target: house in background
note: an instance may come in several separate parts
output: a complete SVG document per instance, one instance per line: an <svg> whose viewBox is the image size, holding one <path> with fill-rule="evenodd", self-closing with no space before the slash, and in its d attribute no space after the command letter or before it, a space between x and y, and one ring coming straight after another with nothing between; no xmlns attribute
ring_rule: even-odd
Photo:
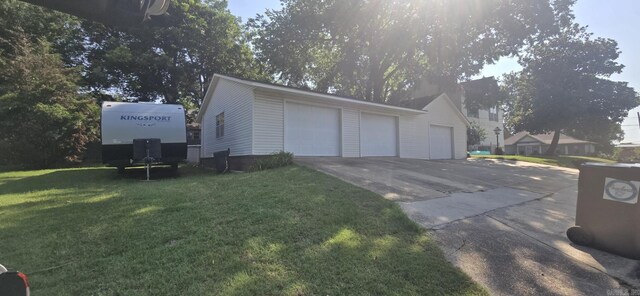
<svg viewBox="0 0 640 296"><path fill-rule="evenodd" d="M439 95L421 103L415 100L410 107L381 104L329 94L309 91L278 85L247 80L216 74L212 79L197 117L201 130L201 158L211 158L214 152L230 149L230 166L240 169L259 157L280 151L287 151L299 156L365 157L388 156L421 159L460 159L466 157L466 130L469 122L446 94Z"/></svg>
<svg viewBox="0 0 640 296"><path fill-rule="evenodd" d="M554 133L533 135L525 131L523 131L505 139L505 153L515 155L537 155L545 153L551 143ZM593 155L596 151L594 142L581 140L562 134L561 134L555 155Z"/></svg>
<svg viewBox="0 0 640 296"><path fill-rule="evenodd" d="M497 80L493 77L485 77L485 78L463 82L459 84L456 90L447 92L441 87L435 84L425 82L418 86L414 93L414 97L420 98L436 96L446 92L449 97L456 106L468 119L471 122L477 123L486 133L486 137L480 144L473 147L467 147L471 150L477 150L494 151L496 144L503 146L504 138L503 111L497 106L487 109L473 108L464 103L471 95L486 95L497 91L498 87ZM496 136L494 132L497 127L502 131L498 136L499 143L496 143Z"/></svg>

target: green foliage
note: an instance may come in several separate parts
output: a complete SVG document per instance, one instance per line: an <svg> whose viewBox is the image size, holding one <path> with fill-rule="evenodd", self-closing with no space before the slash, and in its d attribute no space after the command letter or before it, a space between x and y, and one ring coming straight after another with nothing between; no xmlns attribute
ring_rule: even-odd
<svg viewBox="0 0 640 296"><path fill-rule="evenodd" d="M507 104L508 125L516 131L525 130L535 134L540 133L567 131L571 135L583 136L587 140L598 141L602 146L609 145L611 140L619 138L621 129L616 128L631 109L640 104L637 94L626 82L613 81L608 78L613 74L620 73L624 66L617 62L619 55L617 44L613 39L595 38L585 28L573 23L573 15L557 13L555 22L559 32L546 36L526 49L519 62L523 67L523 71L505 76L505 90L511 98L511 102ZM549 148L548 153L556 150L557 138Z"/></svg>
<svg viewBox="0 0 640 296"><path fill-rule="evenodd" d="M470 122L470 127L467 128L467 145L469 146L478 145L483 141L486 139L487 135L486 131L477 123L475 122Z"/></svg>
<svg viewBox="0 0 640 296"><path fill-rule="evenodd" d="M67 163L80 161L88 143L98 138L98 107L94 100L80 95L77 83L80 77L77 69L65 67L60 56L51 52L50 44L43 40L33 43L25 37L13 39L18 43L13 44L16 55L0 60L0 152L4 164L44 168Z"/></svg>
<svg viewBox="0 0 640 296"><path fill-rule="evenodd" d="M38 43L42 38L52 45L52 50L60 55L67 66L77 66L82 64L84 51L83 40L84 34L80 25L80 20L69 15L26 3L22 1L14 0L4 0L0 2L0 38L3 42L0 45L0 55L17 54L12 50L16 49L11 45L17 43L16 36L26 37L32 43Z"/></svg>
<svg viewBox="0 0 640 296"><path fill-rule="evenodd" d="M266 65L266 70L278 78L278 82L294 86L311 88L320 91L329 91L377 102L382 102L409 96L416 85L426 79L452 89L460 79L479 73L485 64L495 62L500 56L515 54L527 41L550 28L553 12L549 1L507 0L475 1L471 6L467 0L405 1L401 0L345 1L284 0L282 10L271 10L249 21L248 25L258 59Z"/></svg>
<svg viewBox="0 0 640 296"><path fill-rule="evenodd" d="M618 161L619 162L625 162L640 163L640 147L636 147L634 148L628 147L630 148L617 148L613 149L613 153L612 158Z"/></svg>
<svg viewBox="0 0 640 296"><path fill-rule="evenodd" d="M84 22L83 27L86 33L88 67L85 78L88 86L96 93L104 93L115 87L120 90L126 98L140 101L161 100L165 102L190 102L199 106L214 73L233 75L256 79L263 78L259 72L260 68L254 61L251 50L246 42L238 20L227 10L226 1L209 1L175 0L170 5L167 15L153 19L150 23L135 28L107 27L97 23Z"/></svg>
<svg viewBox="0 0 640 296"><path fill-rule="evenodd" d="M519 161L535 163L555 166L573 168L577 168L577 165L581 163L588 162L615 163L612 160L603 158L580 156L533 156L511 155L473 155L472 158L489 159L494 159L512 161Z"/></svg>
<svg viewBox="0 0 640 296"><path fill-rule="evenodd" d="M250 171L259 171L292 165L293 163L293 154L289 152L280 151L263 158L260 158L251 166Z"/></svg>

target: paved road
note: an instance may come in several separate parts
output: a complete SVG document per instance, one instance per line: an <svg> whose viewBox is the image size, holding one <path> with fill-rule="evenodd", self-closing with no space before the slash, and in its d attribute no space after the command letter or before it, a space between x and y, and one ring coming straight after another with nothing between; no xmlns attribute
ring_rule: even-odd
<svg viewBox="0 0 640 296"><path fill-rule="evenodd" d="M482 160L429 161L392 158L317 158L296 158L298 163L312 167L379 194L388 199L396 201L410 218L431 231L449 260L496 295L613 295L621 289L640 289L640 262L571 244L564 233L574 222L578 174L577 170L533 164Z"/></svg>

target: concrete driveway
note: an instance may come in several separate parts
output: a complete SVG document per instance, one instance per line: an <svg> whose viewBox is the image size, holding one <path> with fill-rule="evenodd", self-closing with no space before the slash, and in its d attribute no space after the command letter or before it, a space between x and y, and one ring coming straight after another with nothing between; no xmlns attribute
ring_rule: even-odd
<svg viewBox="0 0 640 296"><path fill-rule="evenodd" d="M640 296L640 262L599 251L574 245L566 238L565 231L574 224L578 174L576 170L527 163L472 159L468 160L432 161L392 158L306 158L296 158L296 162L316 169L377 193L387 199L396 201L411 219L430 230L450 261L497 295L625 295L624 291Z"/></svg>

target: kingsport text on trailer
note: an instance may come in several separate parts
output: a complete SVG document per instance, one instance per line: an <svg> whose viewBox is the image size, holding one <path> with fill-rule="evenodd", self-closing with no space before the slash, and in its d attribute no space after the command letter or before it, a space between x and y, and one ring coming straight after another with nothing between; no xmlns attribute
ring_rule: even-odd
<svg viewBox="0 0 640 296"><path fill-rule="evenodd" d="M178 163L184 161L187 156L187 139L185 111L182 105L172 104L136 103L113 102L103 102L102 107L101 132L102 140L102 161L109 166L117 167L119 172L124 172L125 167L146 164L156 164L171 165L173 169L177 169Z"/></svg>

